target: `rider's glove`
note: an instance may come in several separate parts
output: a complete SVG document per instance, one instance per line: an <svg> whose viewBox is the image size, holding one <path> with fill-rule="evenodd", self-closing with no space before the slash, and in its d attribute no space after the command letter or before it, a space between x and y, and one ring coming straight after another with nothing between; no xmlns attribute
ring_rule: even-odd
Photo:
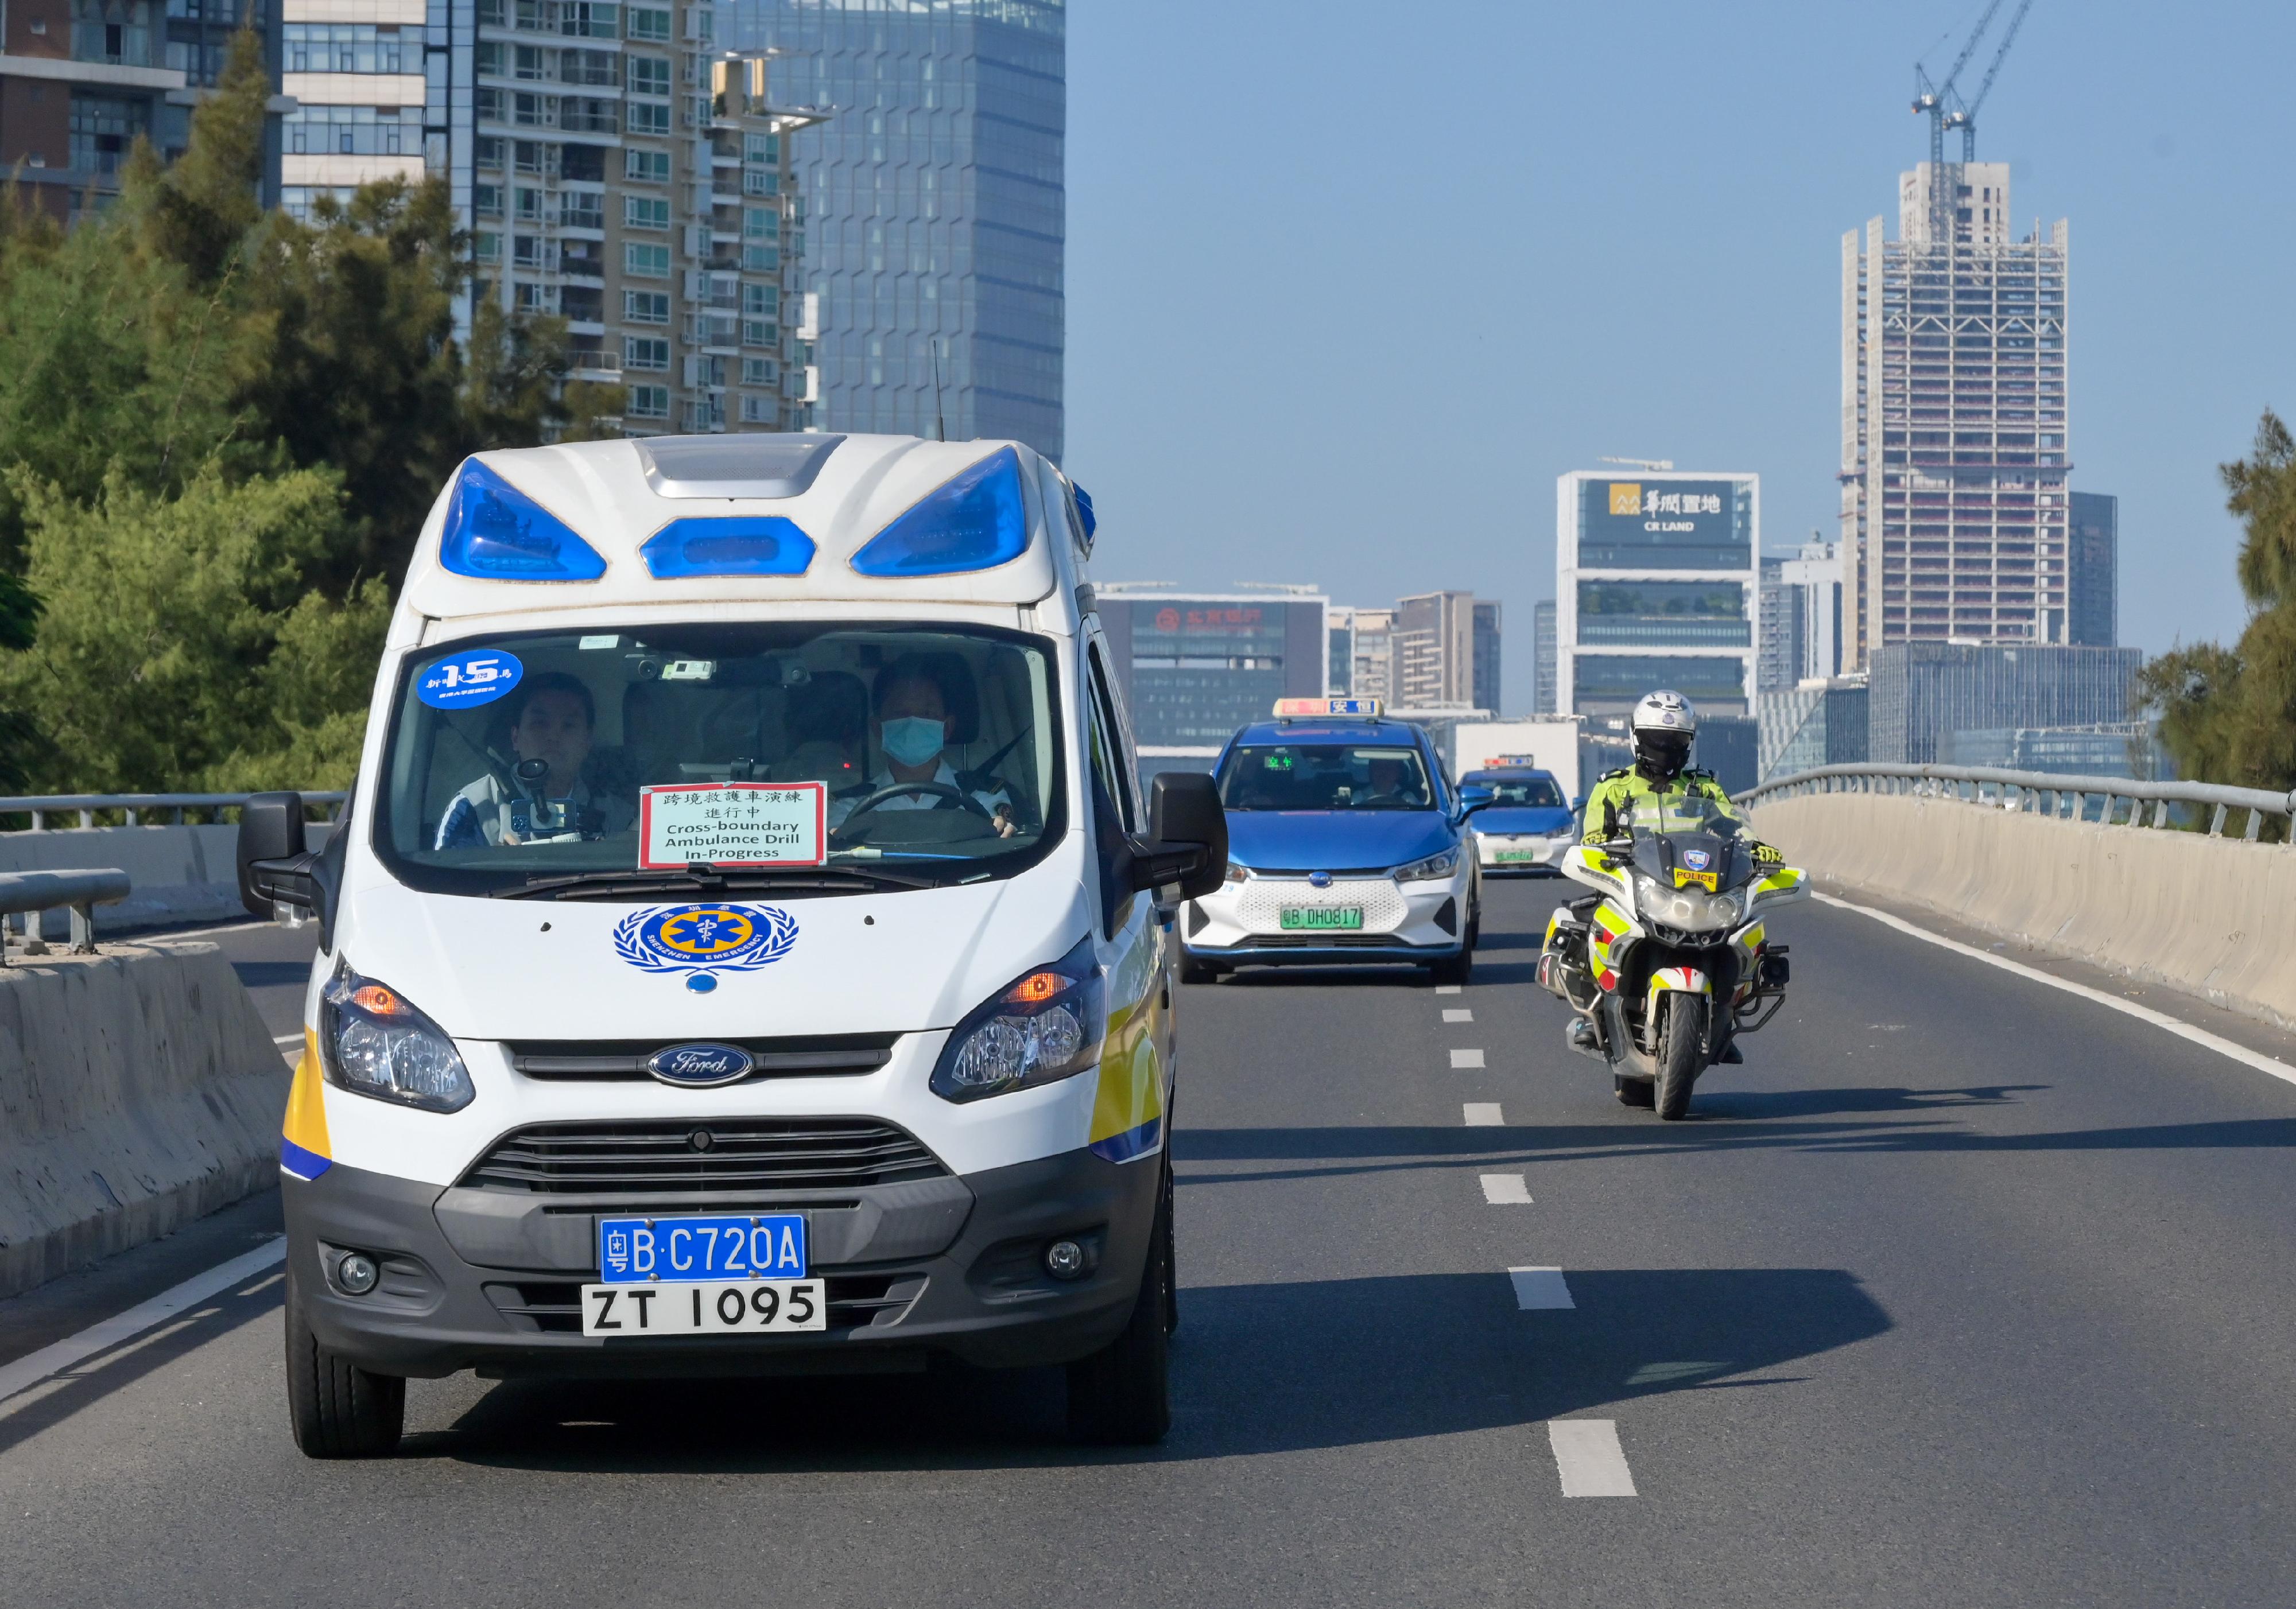
<svg viewBox="0 0 2296 1609"><path fill-rule="evenodd" d="M1783 864L1784 857L1780 851L1766 843L1757 842L1752 845L1751 853L1753 861L1759 864Z"/></svg>

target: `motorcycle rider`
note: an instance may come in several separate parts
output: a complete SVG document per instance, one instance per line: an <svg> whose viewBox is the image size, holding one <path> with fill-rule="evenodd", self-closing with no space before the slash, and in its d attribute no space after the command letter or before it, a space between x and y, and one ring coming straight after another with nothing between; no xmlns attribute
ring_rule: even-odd
<svg viewBox="0 0 2296 1609"><path fill-rule="evenodd" d="M1628 723L1635 764L1603 774L1587 798L1582 825L1582 844L1601 845L1626 837L1634 804L1641 798L1698 798L1709 801L1746 831L1751 825L1710 772L1687 767L1698 727L1695 707L1678 691L1660 690L1647 694L1636 705ZM1573 1048L1596 1049L1595 1025L1584 1017L1574 1017L1566 1033ZM1582 931L1588 929L1600 894L1570 903L1568 908ZM1753 860L1759 864L1781 863L1781 853L1748 834Z"/></svg>

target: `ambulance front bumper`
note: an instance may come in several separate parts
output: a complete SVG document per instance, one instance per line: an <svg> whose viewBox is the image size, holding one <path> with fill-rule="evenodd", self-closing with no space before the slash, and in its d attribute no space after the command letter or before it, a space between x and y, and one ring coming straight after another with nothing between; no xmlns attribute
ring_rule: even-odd
<svg viewBox="0 0 2296 1609"><path fill-rule="evenodd" d="M746 1194L740 1201L660 1198L610 1203L423 1184L336 1164L313 1180L282 1180L293 1295L320 1344L364 1368L395 1376L438 1377L469 1368L488 1376L726 1375L898 1371L922 1368L936 1352L988 1368L1070 1361L1104 1347L1128 1322L1145 1262L1163 1166L1158 1155L1116 1164L1082 1149L980 1172L825 1192ZM596 1218L731 1211L806 1213L816 1277L825 1280L829 1329L816 1334L607 1339L581 1335L579 1286L597 1280ZM1046 1272L1042 1254L1054 1239L1078 1240L1094 1261L1083 1277L1063 1282ZM368 1254L382 1269L373 1290L347 1294L332 1276L343 1253Z"/></svg>

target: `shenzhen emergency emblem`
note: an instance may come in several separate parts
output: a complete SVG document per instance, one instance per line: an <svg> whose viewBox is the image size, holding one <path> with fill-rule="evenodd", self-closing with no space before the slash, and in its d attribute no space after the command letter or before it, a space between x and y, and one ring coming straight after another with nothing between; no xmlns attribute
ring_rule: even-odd
<svg viewBox="0 0 2296 1609"><path fill-rule="evenodd" d="M701 903L639 910L624 918L614 928L614 944L619 958L636 968L658 975L685 975L688 990L705 993L716 988L717 973L754 971L783 958L793 948L799 930L793 916L777 908L732 903Z"/></svg>

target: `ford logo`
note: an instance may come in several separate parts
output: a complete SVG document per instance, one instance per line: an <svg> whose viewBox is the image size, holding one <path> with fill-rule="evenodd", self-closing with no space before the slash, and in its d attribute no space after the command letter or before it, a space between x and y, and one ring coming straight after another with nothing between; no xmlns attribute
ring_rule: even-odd
<svg viewBox="0 0 2296 1609"><path fill-rule="evenodd" d="M655 1079L665 1083L688 1087L705 1087L732 1082L748 1074L756 1065L752 1055L739 1047L713 1043L693 1043L668 1047L646 1059L645 1067Z"/></svg>
<svg viewBox="0 0 2296 1609"><path fill-rule="evenodd" d="M1319 889L1330 887L1333 880L1330 873L1321 870L1316 870L1309 874L1308 880L1311 886Z"/></svg>

